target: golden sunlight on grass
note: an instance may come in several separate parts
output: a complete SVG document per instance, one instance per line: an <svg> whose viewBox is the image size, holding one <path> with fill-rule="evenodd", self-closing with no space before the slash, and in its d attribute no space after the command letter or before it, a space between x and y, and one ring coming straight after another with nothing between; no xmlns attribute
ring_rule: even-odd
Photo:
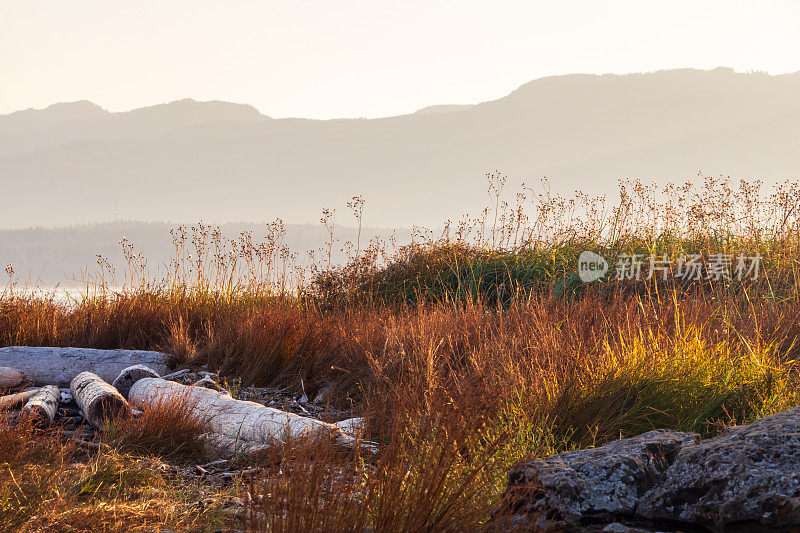
<svg viewBox="0 0 800 533"><path fill-rule="evenodd" d="M259 245L246 236L237 256L207 227L196 231L195 263L187 262L186 235L177 237L176 261L166 282L150 281L131 250L128 288L68 303L15 291L0 297L0 344L153 349L175 354L174 365L206 365L226 378L247 385L274 386L298 395L327 388L325 406L365 417L364 438L377 444L374 455L324 442L288 441L253 458L252 473L223 487L187 481L174 473L181 467L208 460L200 441L204 428L178 406L157 406L136 417L111 424L99 431L100 452L89 457L56 430L43 433L21 424L0 427L0 522L10 530L66 530L207 529L230 526L275 531L320 530L435 531L480 529L498 506L510 466L524 459L594 445L657 428L672 428L712 435L726 427L795 406L800 402L797 367L800 303L796 259L800 250L797 186L786 184L764 198L747 182L737 186L711 179L701 189L671 188L661 191L630 183L613 209L587 197L540 199L533 214L499 201L480 219L446 229L442 237L383 255L381 245L357 245L349 265L319 269L294 286L277 239ZM575 274L578 255L590 248L613 263L618 254L759 254L763 259L759 279L701 279L659 278L582 284ZM497 175L492 190L503 188ZM234 511L226 500L241 502Z"/></svg>

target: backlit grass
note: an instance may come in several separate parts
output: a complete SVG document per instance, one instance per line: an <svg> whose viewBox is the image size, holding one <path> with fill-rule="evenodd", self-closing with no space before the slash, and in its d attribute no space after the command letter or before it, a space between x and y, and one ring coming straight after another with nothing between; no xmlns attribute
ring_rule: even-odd
<svg viewBox="0 0 800 533"><path fill-rule="evenodd" d="M70 303L8 291L0 300L0 343L150 349L172 353L175 365L204 365L244 384L277 386L312 397L325 386L329 405L366 417L365 437L379 445L375 456L318 443L288 442L260 458L261 473L230 488L245 503L250 527L272 531L315 530L467 530L481 527L498 504L509 468L518 461L605 442L661 427L712 435L729 426L798 405L797 360L800 308L797 286L798 188L788 183L764 194L752 184L707 179L698 187L653 188L628 183L613 208L587 196L537 198L532 213L498 200L483 217L446 227L441 235L395 251L380 243L356 243L349 265L297 272L273 231L262 244L244 235L234 255L215 231L199 226L192 239L176 239L176 260L166 280L152 280L130 250L126 289L113 293L109 281L90 297ZM101 458L72 472L60 463L67 452L6 457L8 483L3 483L3 515L15 525L36 530L45 516L80 529L90 505L110 529L114 518L203 527L232 518L219 509L178 516L176 504L187 493L153 470L161 459L181 464L197 459L197 426L173 423L171 431L159 433L154 428L165 415L154 411L138 422L107 428L100 439L112 446ZM665 255L730 253L762 256L758 279L679 279L672 270L667 279L607 281L584 286L576 274L577 257L589 248L611 262L611 279L618 254ZM157 492L155 508L138 507L151 489ZM49 472L67 472L51 488Z"/></svg>

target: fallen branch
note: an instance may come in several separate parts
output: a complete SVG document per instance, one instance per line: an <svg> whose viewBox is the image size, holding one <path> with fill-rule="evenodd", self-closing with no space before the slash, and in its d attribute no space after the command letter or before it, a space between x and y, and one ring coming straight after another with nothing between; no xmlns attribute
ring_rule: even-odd
<svg viewBox="0 0 800 533"><path fill-rule="evenodd" d="M175 380L175 379L183 376L192 372L190 369L186 368L161 376L162 379L169 380Z"/></svg>
<svg viewBox="0 0 800 533"><path fill-rule="evenodd" d="M23 404L35 395L39 389L32 389L21 392L0 397L0 410L4 410L13 408L19 404Z"/></svg>

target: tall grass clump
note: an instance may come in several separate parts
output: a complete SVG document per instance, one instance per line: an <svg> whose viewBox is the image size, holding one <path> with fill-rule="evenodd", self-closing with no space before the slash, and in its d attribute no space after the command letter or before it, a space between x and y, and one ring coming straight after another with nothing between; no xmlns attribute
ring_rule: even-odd
<svg viewBox="0 0 800 533"><path fill-rule="evenodd" d="M489 305L505 305L533 291L550 291L559 296L571 296L585 289L575 273L578 257L586 249L603 255L610 263L609 278L614 278L620 270L616 259L624 255L639 255L646 266L650 257L671 262L671 278L681 286L700 285L710 290L740 291L738 284L722 283L712 284L681 279L677 261L697 256L705 268L712 254L732 255L734 272L738 255L761 256L761 274L757 294L773 297L797 296L797 267L795 259L798 253L800 187L794 181L775 185L766 193L761 183L709 177L661 187L634 181L621 182L618 200L613 205L603 196L594 197L578 192L572 197L551 194L546 186L541 193L524 186L513 205L499 199L506 179L495 172L488 175L491 204L478 218L465 217L456 223L447 223L437 239L430 236L433 232L420 232L413 243L395 250L387 264L385 251L379 246L368 249L364 256L339 269L328 269L317 276L313 285L325 302L378 299L397 303L481 301Z"/></svg>
<svg viewBox="0 0 800 533"><path fill-rule="evenodd" d="M192 461L201 461L206 458L208 450L204 443L203 435L209 431L207 425L193 410L194 404L186 398L170 398L169 401L158 399L142 408L135 416L107 421L102 431L103 441L122 453L159 457L175 462L186 463Z"/></svg>

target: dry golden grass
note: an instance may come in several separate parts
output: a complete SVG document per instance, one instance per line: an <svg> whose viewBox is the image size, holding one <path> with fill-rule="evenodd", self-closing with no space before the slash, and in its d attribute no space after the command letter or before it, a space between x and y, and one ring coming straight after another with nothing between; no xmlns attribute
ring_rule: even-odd
<svg viewBox="0 0 800 533"><path fill-rule="evenodd" d="M108 421L102 429L102 442L125 454L158 457L178 464L203 462L217 457L208 458L209 451L205 445L202 435L208 432L207 426L193 411L194 405L187 399L178 398L154 402L142 407L141 414L125 418L117 418L112 421Z"/></svg>
<svg viewBox="0 0 800 533"><path fill-rule="evenodd" d="M0 297L0 343L154 349L176 354L176 364L204 364L245 384L272 385L313 396L322 386L333 385L330 404L366 417L365 438L377 443L377 455L338 449L331 443L287 442L258 458L261 472L229 489L247 503L249 527L270 531L331 530L429 531L479 529L499 503L508 470L516 461L586 446L664 426L712 435L723 428L799 404L797 360L800 329L798 188L785 184L763 198L752 185L707 180L701 188L654 189L631 183L611 210L591 197L543 198L533 216L497 200L482 219L454 226L440 239L400 251L381 264L381 248L357 243L351 265L322 273L299 291L290 291L291 265L274 232L260 246L244 235L232 255L219 235L201 225L193 235L194 262L188 263L186 231L176 233L176 260L168 283L152 284L130 249L129 289L69 305L16 292ZM90 524L109 529L155 525L192 529L227 521L219 509L180 511L189 497L222 497L207 487L186 487L159 473L159 457L179 463L198 459L201 428L181 411L157 408L106 430L101 437L113 448L96 460L73 470L66 467L69 451L51 443L34 456L22 449L32 435L10 428L1 438L20 445L0 445L9 466L3 480L4 516L21 528L88 529ZM763 276L755 282L638 282L575 286L575 259L586 248L612 253L759 252L764 257ZM493 175L492 191L502 190L502 180ZM59 477L56 489L48 488L49 475Z"/></svg>
<svg viewBox="0 0 800 533"><path fill-rule="evenodd" d="M204 530L215 525L222 527L235 524L235 519L221 510L225 493L169 476L164 464L159 460L125 455L113 450L102 451L96 456L88 457L56 429L39 431L24 423L13 425L5 423L0 426L0 531L151 531L157 527L169 527L181 530ZM205 502L203 506L196 505L199 500Z"/></svg>
<svg viewBox="0 0 800 533"><path fill-rule="evenodd" d="M716 299L670 294L657 299L644 294L592 294L566 299L538 293L499 310L482 304L320 309L289 302L269 302L238 307L227 304L199 309L193 300L161 302L153 295L154 307L177 305L175 310L205 326L185 329L184 337L194 346L192 357L251 382L278 384L301 392L301 377L307 390L327 382L336 385L332 403L367 417L366 438L380 443L376 457L290 444L276 451L263 475L241 486L239 497L252 496L253 527L276 530L378 527L391 530L471 529L479 527L498 503L508 469L517 460L595 444L661 426L713 434L723 427L798 404L796 370L799 305L793 298L778 302L728 296ZM108 430L100 439L112 445L125 468L155 468L151 454L178 463L196 460L198 427L182 413L157 408ZM168 482L133 476L161 493L156 513L145 512L139 492L96 492L114 512L103 527L135 521L136 512L173 524L166 498L182 498ZM163 324L136 321L136 311L98 305L91 320L124 328L146 342L121 346L170 350L169 314ZM74 501L35 487L51 511L27 511L19 499L8 505L24 515L79 523L97 509L81 502L86 515L73 512ZM53 306L43 319L67 325L65 330L52 329L54 344L72 344L89 315L83 310ZM46 455L22 456L31 468L43 468L39 477L54 471L39 464ZM26 310L6 302L3 311L7 319ZM71 342L58 342L61 330ZM196 520L211 520L212 515L196 515ZM32 487L44 486L31 477Z"/></svg>

